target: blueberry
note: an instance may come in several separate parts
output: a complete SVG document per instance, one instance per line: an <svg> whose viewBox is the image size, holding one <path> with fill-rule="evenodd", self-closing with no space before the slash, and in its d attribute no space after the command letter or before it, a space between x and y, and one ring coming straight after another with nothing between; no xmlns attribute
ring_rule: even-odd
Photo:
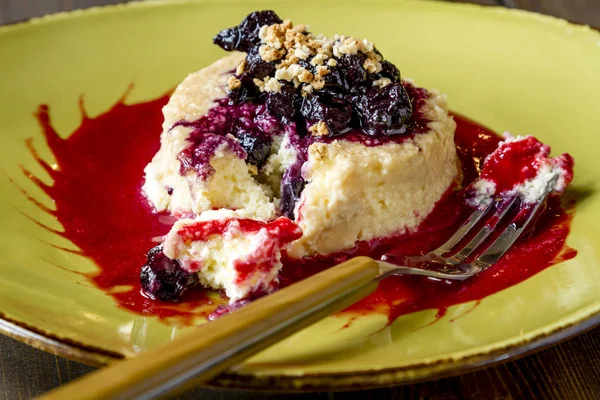
<svg viewBox="0 0 600 400"><path fill-rule="evenodd" d="M300 109L301 114L306 118L309 123L315 123L321 120L326 124L331 136L347 132L351 127L353 113L352 106L343 97L328 93L318 92L314 94L306 96L303 100Z"/></svg>
<svg viewBox="0 0 600 400"><path fill-rule="evenodd" d="M258 87L251 81L242 81L241 86L236 89L229 91L229 97L232 104L239 104L243 103L252 102L260 96L260 91Z"/></svg>
<svg viewBox="0 0 600 400"><path fill-rule="evenodd" d="M250 14L244 18L238 26L226 29L221 31L213 38L213 42L225 50L230 51L236 51L247 52L253 47L260 43L259 32L261 26L266 25L278 24L283 22L274 11L268 10L263 11L257 11Z"/></svg>
<svg viewBox="0 0 600 400"><path fill-rule="evenodd" d="M244 71L241 76L242 81L247 80L259 79L261 80L265 77L269 76L273 76L275 74L276 66L274 62L268 62L263 60L259 54L258 47L254 47L248 51L246 59L246 63Z"/></svg>
<svg viewBox="0 0 600 400"><path fill-rule="evenodd" d="M346 55L339 59L338 62L337 67L341 73L344 81L344 86L347 91L353 92L363 86L367 78L367 72L363 66L366 59L366 56L361 53L358 53L354 55Z"/></svg>
<svg viewBox="0 0 600 400"><path fill-rule="evenodd" d="M379 87L375 86L367 89L364 95L356 96L355 101L355 107L359 115L361 126L364 132L371 135L386 135L403 134L407 132L408 124L412 110L411 102L406 91L400 82L394 82L384 87Z"/></svg>
<svg viewBox="0 0 600 400"><path fill-rule="evenodd" d="M264 139L240 130L237 134L236 133L240 145L247 154L246 163L254 165L260 169L266 162L270 154L270 143Z"/></svg>
<svg viewBox="0 0 600 400"><path fill-rule="evenodd" d="M384 77L389 79L393 81L400 81L400 72L398 68L393 64L388 61L381 61L381 65L382 69L379 74L379 78Z"/></svg>
<svg viewBox="0 0 600 400"><path fill-rule="evenodd" d="M324 85L323 91L328 92L342 93L346 90L345 88L345 84L343 76L343 72L337 67L328 67L330 72L324 76L325 87Z"/></svg>
<svg viewBox="0 0 600 400"><path fill-rule="evenodd" d="M299 200L305 185L305 182L300 175L299 168L294 168L294 166L287 170L281 182L281 190L280 211L282 215L290 219L294 220L294 211L296 204Z"/></svg>
<svg viewBox="0 0 600 400"><path fill-rule="evenodd" d="M147 262L142 268L140 276L141 285L145 293L153 299L176 301L180 298L187 289L195 286L198 282L197 275L184 271L178 261L169 259L163 252L161 244L151 249L147 255Z"/></svg>
<svg viewBox="0 0 600 400"><path fill-rule="evenodd" d="M262 94L254 82L254 79L258 79L262 80L264 77L274 75L276 69L275 64L276 63L263 61L258 52L258 47L250 49L246 57L246 64L243 73L238 77L241 82L241 87L231 91L229 95L230 99L232 99L234 103L243 103L257 100Z"/></svg>
<svg viewBox="0 0 600 400"><path fill-rule="evenodd" d="M282 122L288 124L293 122L296 118L297 111L296 104L301 97L292 90L294 89L273 93L269 93L266 98L266 109L269 114L276 117L281 118Z"/></svg>

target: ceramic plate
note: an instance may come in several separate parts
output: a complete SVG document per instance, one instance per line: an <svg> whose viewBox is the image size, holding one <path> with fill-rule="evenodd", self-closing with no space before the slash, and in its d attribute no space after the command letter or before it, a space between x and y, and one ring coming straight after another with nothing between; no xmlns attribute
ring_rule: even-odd
<svg viewBox="0 0 600 400"><path fill-rule="evenodd" d="M463 371L516 356L564 338L596 324L600 310L600 235L599 163L597 159L600 76L600 34L588 28L534 14L503 9L425 1L304 1L300 2L254 1L145 2L57 15L0 28L0 222L0 295L1 329L11 335L49 351L89 363L103 364L122 357L131 357L190 328L125 311L81 274L97 270L93 262L77 254L74 245L38 225L60 230L60 224L23 195L21 188L50 209L53 202L21 172L21 165L50 185L49 176L32 157L25 143L31 137L43 159L53 160L34 115L39 103L49 104L53 123L60 135L67 138L82 121L77 101L83 93L88 114L93 117L109 109L132 82L135 86L126 99L128 105L160 97L191 72L203 67L224 54L210 40L216 31L235 24L251 10L271 8L286 18L309 23L312 31L328 34L339 32L372 39L387 57L399 65L404 76L448 94L451 108L498 131L530 133L550 144L556 151L572 153L576 161L576 177L570 194L579 197L568 245L578 250L576 258L554 266L517 285L486 298L469 313L473 303L454 306L435 324L435 309L402 316L387 327L385 316L373 315L360 318L343 330L347 317L331 317L270 348L212 383L217 386L280 389L337 389L402 383Z"/></svg>

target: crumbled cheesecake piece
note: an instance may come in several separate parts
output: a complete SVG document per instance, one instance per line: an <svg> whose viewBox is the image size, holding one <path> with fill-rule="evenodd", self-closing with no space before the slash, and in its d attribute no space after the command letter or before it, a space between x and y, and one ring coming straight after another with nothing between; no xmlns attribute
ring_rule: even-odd
<svg viewBox="0 0 600 400"><path fill-rule="evenodd" d="M179 265L185 272L196 274L200 282L203 286L219 290L224 290L231 303L251 297L259 296L273 291L277 286L279 272L281 268L281 251L291 242L301 237L302 232L295 223L286 218L279 218L271 222L266 222L245 217L243 213L223 209L207 211L193 219L181 219L175 223L163 242L164 254Z"/></svg>
<svg viewBox="0 0 600 400"><path fill-rule="evenodd" d="M528 204L534 203L540 200L549 189L552 194L561 194L573 178L573 159L568 153L553 158L549 156L551 148L532 136L513 136L505 132L505 140L499 143L498 148L485 159L481 173L480 178L475 181L467 192L470 197L466 200L473 206L484 205L490 202L496 196L509 196L518 195Z"/></svg>

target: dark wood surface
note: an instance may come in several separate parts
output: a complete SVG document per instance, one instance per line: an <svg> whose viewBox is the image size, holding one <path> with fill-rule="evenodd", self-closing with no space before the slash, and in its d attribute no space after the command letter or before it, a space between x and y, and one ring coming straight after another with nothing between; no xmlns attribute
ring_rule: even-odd
<svg viewBox="0 0 600 400"><path fill-rule="evenodd" d="M382 389L341 393L284 394L215 390L198 388L178 398L185 399L230 400L252 399L263 399L267 400L286 399L312 400L321 399L421 399L450 400L467 399L471 400L510 399L600 399L600 327L541 352L506 364L455 377L411 385ZM85 374L94 368L40 351L0 335L0 399L28 399ZM565 18L575 22L600 27L600 0L480 0L476 3L526 9ZM0 0L0 24L8 23L63 10L118 3L120 0Z"/></svg>

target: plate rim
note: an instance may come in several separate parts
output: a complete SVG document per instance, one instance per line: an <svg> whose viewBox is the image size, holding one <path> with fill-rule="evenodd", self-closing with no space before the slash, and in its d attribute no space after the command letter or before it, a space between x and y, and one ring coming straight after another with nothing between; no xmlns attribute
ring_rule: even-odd
<svg viewBox="0 0 600 400"><path fill-rule="evenodd" d="M542 331L530 338L471 355L438 359L432 362L361 371L313 373L298 375L254 375L250 372L242 374L228 371L201 386L223 389L233 389L256 390L272 392L301 392L357 390L415 383L463 374L517 359L543 350L588 331L600 325L600 309L596 309L577 319L555 326L549 331ZM38 349L92 366L101 367L128 358L127 355L86 344L72 339L61 337L7 315L0 310L0 334L7 336ZM39 24L54 23L65 19L76 18L99 12L105 13L118 12L122 9L142 7L157 7L181 4L213 3L217 0L136 0L126 3L113 4L59 12L0 25L0 35ZM448 2L448 6L456 8L469 8L488 9L498 13L523 17L542 23L561 23L579 29L594 31L600 33L600 27L526 10L510 8L495 5ZM437 0L402 0L408 3L443 3Z"/></svg>
<svg viewBox="0 0 600 400"><path fill-rule="evenodd" d="M344 391L376 388L415 383L463 374L511 361L543 350L586 332L600 325L600 309L583 319L559 326L551 332L543 332L532 338L519 343L514 343L486 352L463 357L440 359L430 363L415 364L398 367L366 371L357 371L334 373L310 373L297 376L291 375L267 375L238 374L231 372L224 373L201 386L223 389L237 389L276 392L291 392ZM11 318L0 312L0 333L38 349L75 361L97 367L102 367L129 358L125 355L109 351L73 340L60 337Z"/></svg>

